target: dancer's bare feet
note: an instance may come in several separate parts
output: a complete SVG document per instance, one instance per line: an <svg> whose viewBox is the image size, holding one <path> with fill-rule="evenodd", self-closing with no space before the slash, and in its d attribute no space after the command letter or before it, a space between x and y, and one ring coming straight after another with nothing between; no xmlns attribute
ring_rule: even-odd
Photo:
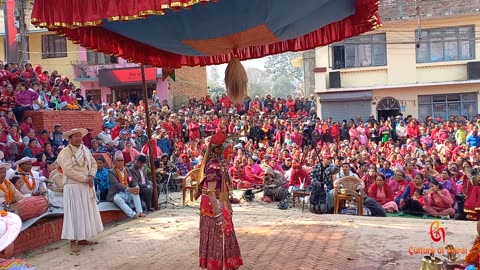
<svg viewBox="0 0 480 270"><path fill-rule="evenodd" d="M78 253L80 252L80 248L77 243L77 241L70 241L70 251L73 253Z"/></svg>

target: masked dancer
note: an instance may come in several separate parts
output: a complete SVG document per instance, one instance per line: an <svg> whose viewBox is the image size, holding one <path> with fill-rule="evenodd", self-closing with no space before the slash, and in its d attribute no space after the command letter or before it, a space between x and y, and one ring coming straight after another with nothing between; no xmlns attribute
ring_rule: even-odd
<svg viewBox="0 0 480 270"><path fill-rule="evenodd" d="M232 190L232 185L227 170L228 169L225 156L230 151L224 151L228 144L225 142L227 138L225 134L221 132L212 136L206 152L202 162L198 187L198 191L201 195L200 214L200 245L199 249L200 263L201 268L210 270L235 269L239 268L243 263L239 247L234 230L232 220L232 210L230 202L230 193Z"/></svg>

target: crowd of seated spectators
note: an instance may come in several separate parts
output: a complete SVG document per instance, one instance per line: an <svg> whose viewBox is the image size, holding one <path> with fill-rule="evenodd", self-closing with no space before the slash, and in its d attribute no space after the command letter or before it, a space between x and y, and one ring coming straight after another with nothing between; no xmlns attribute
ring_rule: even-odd
<svg viewBox="0 0 480 270"><path fill-rule="evenodd" d="M5 161L15 161L28 156L47 178L54 169L56 156L67 143L62 138L62 126L56 125L51 132L36 129L30 118L21 116L25 110L45 109L98 110L103 118L102 131L98 134L88 133L83 142L94 154L101 154L108 159L101 162L107 167L119 160L129 167L151 155L157 160L154 170L146 165L146 176L151 178L152 170L162 182L171 172L182 176L200 164L205 148L205 138L217 132L225 131L236 138L235 153L230 161L229 172L235 188L245 189L266 186L273 188L261 199L266 202L277 201L290 192L300 189L311 190L320 180L330 194L339 179L345 176L355 176L362 180L363 195L388 212L408 213L445 218L478 219L477 206L480 202L477 195L478 182L470 172L480 164L479 114L471 119L462 116L452 116L448 119L428 117L422 120L409 116L399 115L377 120L373 115L366 119L355 117L338 122L327 116L323 119L316 117L316 97L276 98L269 96L248 98L241 104L233 104L227 96L194 98L174 111L165 100L161 102L155 92L149 100L153 136L149 139L146 132L145 105L141 100L138 105L125 100L98 106L82 96L66 77L60 77L56 71L51 74L29 64L22 68L14 64L6 64L0 78L4 88L0 99L3 115L0 119L0 148L5 154ZM100 167L97 185L99 199L105 199L109 184L105 182L105 172ZM149 141L155 146L151 149L147 146Z"/></svg>

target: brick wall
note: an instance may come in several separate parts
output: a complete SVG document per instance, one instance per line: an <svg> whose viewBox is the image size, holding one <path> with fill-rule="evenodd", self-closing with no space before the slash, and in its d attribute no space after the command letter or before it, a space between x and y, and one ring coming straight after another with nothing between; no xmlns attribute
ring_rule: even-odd
<svg viewBox="0 0 480 270"><path fill-rule="evenodd" d="M63 218L59 218L47 219L36 224L30 227L26 230L21 232L17 238L14 243L14 255L19 254L42 247L54 242L61 240L61 235L63 223Z"/></svg>
<svg viewBox="0 0 480 270"><path fill-rule="evenodd" d="M14 255L18 255L35 249L40 248L55 242L61 240L61 236L63 224L63 217L56 217L54 218L48 218L40 220L39 222L21 232L14 243ZM122 211L106 211L104 212L100 212L103 224L108 224L128 218Z"/></svg>
<svg viewBox="0 0 480 270"><path fill-rule="evenodd" d="M419 1L421 13L423 17L442 16L464 14L477 14L480 10L480 0L422 0L424 1ZM380 0L380 13L382 20L387 21L411 18L416 17L416 0Z"/></svg>
<svg viewBox="0 0 480 270"><path fill-rule="evenodd" d="M73 128L92 128L94 136L101 132L102 127L103 123L101 115L99 112L89 111L28 111L24 114L32 117L34 126L37 130L45 129L50 132L53 131L54 125L58 123L62 125L63 131L67 131Z"/></svg>
<svg viewBox="0 0 480 270"><path fill-rule="evenodd" d="M180 69L175 70L176 81L169 79L170 87L170 94L173 96L187 96L190 98L196 97L197 98L205 97L207 94L207 80L206 67L200 67L184 67Z"/></svg>

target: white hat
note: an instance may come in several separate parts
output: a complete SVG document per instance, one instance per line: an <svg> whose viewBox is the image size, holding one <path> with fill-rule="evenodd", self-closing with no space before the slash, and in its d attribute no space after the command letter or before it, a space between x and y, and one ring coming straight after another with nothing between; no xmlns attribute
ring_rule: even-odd
<svg viewBox="0 0 480 270"><path fill-rule="evenodd" d="M119 151L119 150L115 152L114 156L114 160L116 160L120 158L123 160L124 158L122 151Z"/></svg>
<svg viewBox="0 0 480 270"><path fill-rule="evenodd" d="M4 169L9 170L11 168L11 164L10 163L6 163L0 162L0 168L6 168Z"/></svg>
<svg viewBox="0 0 480 270"><path fill-rule="evenodd" d="M22 223L19 216L13 213L7 212L1 212L0 219L0 251L4 250L14 242L20 232Z"/></svg>
<svg viewBox="0 0 480 270"><path fill-rule="evenodd" d="M16 160L15 166L18 166L26 162L32 162L32 163L38 160L34 158L24 157L23 158L17 161Z"/></svg>
<svg viewBox="0 0 480 270"><path fill-rule="evenodd" d="M87 129L83 128L75 128L63 133L61 138L67 140L70 136L77 133L81 133L82 137L88 134L88 133Z"/></svg>

